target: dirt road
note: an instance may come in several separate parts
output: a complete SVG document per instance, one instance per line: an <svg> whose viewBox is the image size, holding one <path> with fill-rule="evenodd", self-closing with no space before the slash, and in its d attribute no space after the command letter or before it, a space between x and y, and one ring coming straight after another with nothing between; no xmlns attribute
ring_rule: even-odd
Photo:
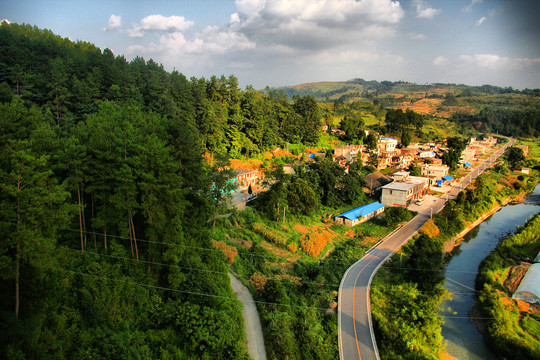
<svg viewBox="0 0 540 360"><path fill-rule="evenodd" d="M258 312L253 299L248 289L233 275L229 273L232 288L235 293L243 304L244 305L242 313L244 320L244 325L247 338L247 346L250 356L255 360L266 360L266 355L263 334Z"/></svg>

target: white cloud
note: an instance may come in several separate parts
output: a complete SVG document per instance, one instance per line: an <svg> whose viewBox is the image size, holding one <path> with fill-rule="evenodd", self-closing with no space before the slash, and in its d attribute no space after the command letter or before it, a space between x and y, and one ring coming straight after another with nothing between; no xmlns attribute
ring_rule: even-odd
<svg viewBox="0 0 540 360"><path fill-rule="evenodd" d="M480 69L498 71L507 71L522 70L540 65L540 58L513 58L501 56L494 54L475 54L471 55L462 55L457 58L452 60L441 56L437 57L434 61L433 64L437 66L445 66L457 69L470 69L468 70Z"/></svg>
<svg viewBox="0 0 540 360"><path fill-rule="evenodd" d="M485 16L483 17L482 17L478 20L475 22L475 26L479 26L483 24L487 19Z"/></svg>
<svg viewBox="0 0 540 360"><path fill-rule="evenodd" d="M433 64L437 66L442 66L448 64L449 60L446 58L442 56L439 56L434 59Z"/></svg>
<svg viewBox="0 0 540 360"><path fill-rule="evenodd" d="M433 17L441 12L441 11L442 10L429 7L428 6L424 0L415 0L414 2L416 6L416 15L419 19L420 18L432 19Z"/></svg>
<svg viewBox="0 0 540 360"><path fill-rule="evenodd" d="M232 51L241 51L255 48L255 43L248 40L244 35L239 33L222 31L217 27L213 26L209 26L195 37L195 39L187 43L185 49L187 53L204 53L223 54Z"/></svg>
<svg viewBox="0 0 540 360"><path fill-rule="evenodd" d="M7 24L11 24L11 20L10 22L9 20L4 18L4 19L1 20L0 23L1 24L5 22Z"/></svg>
<svg viewBox="0 0 540 360"><path fill-rule="evenodd" d="M167 17L160 15L151 15L142 19L139 24L130 29L127 33L132 37L140 37L144 36L148 32L168 32L170 33L183 31L194 25L193 21L186 20L183 16L171 16Z"/></svg>
<svg viewBox="0 0 540 360"><path fill-rule="evenodd" d="M293 48L307 50L322 50L341 44L354 42L360 39L368 41L396 35L394 25L398 23L405 15L398 1L384 0L324 0L315 2L311 0L236 0L237 12L231 18L231 28L235 31L243 34L258 45L270 46L279 44Z"/></svg>
<svg viewBox="0 0 540 360"><path fill-rule="evenodd" d="M478 3L482 3L483 0L472 0L470 4L466 6L461 9L464 12L471 12L474 5Z"/></svg>
<svg viewBox="0 0 540 360"><path fill-rule="evenodd" d="M121 16L112 14L109 19L107 27L106 27L102 30L106 31L110 31L119 28L121 25Z"/></svg>

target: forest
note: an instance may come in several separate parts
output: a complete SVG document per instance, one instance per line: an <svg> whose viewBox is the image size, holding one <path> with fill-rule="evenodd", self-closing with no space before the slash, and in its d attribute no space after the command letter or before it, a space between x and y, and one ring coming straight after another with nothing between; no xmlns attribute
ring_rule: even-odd
<svg viewBox="0 0 540 360"><path fill-rule="evenodd" d="M311 94L292 94L290 98L278 89L256 90L249 86L242 90L235 75L189 79L178 71L167 72L160 64L136 56L132 61L83 41L74 42L34 26L3 22L0 26L0 266L0 357L9 359L68 358L86 359L111 358L248 359L240 305L230 287L227 272L231 269L250 286L261 310L269 355L276 358L330 359L337 357L337 322L335 297L341 274L373 244L412 214L393 214L379 221L363 225L351 232L332 226L329 219L338 212L375 199L363 193L364 176L374 169L359 163L351 164L348 175L327 157L297 168L293 177L276 170L268 175L274 184L244 211L216 216L225 206L224 189L230 185L229 159L259 158L272 149L289 146L295 155L324 143L323 149L331 152L333 144L353 142L376 146L375 135L365 136L365 129L416 139L431 135L422 129L434 117L385 108L374 93L359 101L318 102ZM401 84L356 82L381 92ZM501 128L501 133L523 126L521 118L508 115L511 125ZM456 132L466 128L473 132L470 118L456 119ZM392 328L379 316L379 330L388 337ZM341 125L346 135L330 135L331 127ZM533 122L522 134L534 136L536 127ZM424 237L415 244L434 250ZM281 160L272 159L268 169L278 169ZM249 248L241 245L244 238L255 239ZM329 133L321 132L322 123L329 124ZM438 341L437 334L428 338L430 345ZM439 295L437 284L428 285ZM490 129L499 126L486 120ZM477 192L465 195L477 199Z"/></svg>

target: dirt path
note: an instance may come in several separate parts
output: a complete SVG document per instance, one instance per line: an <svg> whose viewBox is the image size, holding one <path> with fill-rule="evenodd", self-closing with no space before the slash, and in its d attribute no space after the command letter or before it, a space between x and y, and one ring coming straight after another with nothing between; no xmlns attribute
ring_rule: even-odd
<svg viewBox="0 0 540 360"><path fill-rule="evenodd" d="M233 275L229 273L232 289L244 305L242 313L244 320L244 325L247 337L247 346L250 356L255 360L266 360L266 355L263 334L258 312L253 299L248 289Z"/></svg>

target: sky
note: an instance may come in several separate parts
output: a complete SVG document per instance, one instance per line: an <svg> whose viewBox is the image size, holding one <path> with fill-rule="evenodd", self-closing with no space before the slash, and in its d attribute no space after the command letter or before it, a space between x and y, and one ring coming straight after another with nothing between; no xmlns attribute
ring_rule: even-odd
<svg viewBox="0 0 540 360"><path fill-rule="evenodd" d="M452 83L472 85L488 84L519 89L540 87L540 3L536 0L238 0L129 0L60 1L56 0L0 0L0 19L46 28L63 37L90 42L103 49L108 48L130 60L138 56L161 63L168 71L177 70L188 77L236 76L241 86L251 85L255 88L286 86L319 81L343 81L353 79L403 81L418 83Z"/></svg>

